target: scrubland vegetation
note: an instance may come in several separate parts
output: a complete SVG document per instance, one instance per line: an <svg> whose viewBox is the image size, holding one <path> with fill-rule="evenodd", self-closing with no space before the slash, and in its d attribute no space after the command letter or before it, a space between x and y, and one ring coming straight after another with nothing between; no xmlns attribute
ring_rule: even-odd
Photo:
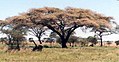
<svg viewBox="0 0 119 62"><path fill-rule="evenodd" d="M4 46L1 46L0 49L0 61L3 62L119 62L119 48L113 47L83 47L65 48L61 49L63 48L45 48L40 52L38 51L34 52L29 49L23 50L12 52L4 52L6 51L2 49L6 49L2 47Z"/></svg>

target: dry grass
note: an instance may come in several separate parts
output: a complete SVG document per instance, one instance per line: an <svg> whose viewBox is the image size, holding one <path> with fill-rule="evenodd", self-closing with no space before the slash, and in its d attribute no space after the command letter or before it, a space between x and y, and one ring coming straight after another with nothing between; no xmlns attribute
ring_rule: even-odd
<svg viewBox="0 0 119 62"><path fill-rule="evenodd" d="M59 48L44 48L42 52L33 52L30 50L25 50L17 51L13 53L12 51L12 53L6 52L3 50L1 50L2 48L0 50L0 62L119 62L119 48L109 47L81 47L77 48L69 48L65 49Z"/></svg>

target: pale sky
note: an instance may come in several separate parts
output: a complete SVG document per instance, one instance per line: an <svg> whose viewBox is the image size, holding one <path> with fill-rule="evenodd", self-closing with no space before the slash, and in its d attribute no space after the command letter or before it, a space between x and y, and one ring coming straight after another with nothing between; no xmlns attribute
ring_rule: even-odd
<svg viewBox="0 0 119 62"><path fill-rule="evenodd" d="M105 15L107 16L111 16L114 17L114 21L118 22L119 24L119 1L115 0L1 0L0 3L0 19L4 20L5 18L13 16L20 14L18 13L26 12L31 8L35 8L50 7L55 7L63 9L69 6L71 7L75 7L80 8L89 9ZM104 40L119 40L119 35L116 35L114 34L110 36L106 36L105 35ZM82 36L86 37L88 34L90 35L93 33L89 33L87 34L83 33L76 30L77 32L76 36L77 35L78 36Z"/></svg>

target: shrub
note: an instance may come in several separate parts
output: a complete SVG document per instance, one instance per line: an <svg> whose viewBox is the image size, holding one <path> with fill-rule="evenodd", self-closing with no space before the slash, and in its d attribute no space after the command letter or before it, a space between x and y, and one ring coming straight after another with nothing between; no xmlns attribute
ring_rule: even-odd
<svg viewBox="0 0 119 62"><path fill-rule="evenodd" d="M88 42L89 43L86 38L82 38L81 40L80 38L80 43L81 47L86 46L88 46Z"/></svg>
<svg viewBox="0 0 119 62"><path fill-rule="evenodd" d="M109 45L113 43L111 41L107 41L107 45Z"/></svg>
<svg viewBox="0 0 119 62"><path fill-rule="evenodd" d="M87 39L87 41L91 42L93 44L97 44L98 43L96 38L91 36L90 35Z"/></svg>
<svg viewBox="0 0 119 62"><path fill-rule="evenodd" d="M117 44L115 45L119 45L119 40L114 42Z"/></svg>
<svg viewBox="0 0 119 62"><path fill-rule="evenodd" d="M43 45L44 48L49 48L51 47L47 45Z"/></svg>

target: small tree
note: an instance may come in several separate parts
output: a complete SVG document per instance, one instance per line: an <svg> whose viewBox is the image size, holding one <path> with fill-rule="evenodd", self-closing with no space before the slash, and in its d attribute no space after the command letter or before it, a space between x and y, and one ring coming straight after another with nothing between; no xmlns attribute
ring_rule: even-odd
<svg viewBox="0 0 119 62"><path fill-rule="evenodd" d="M1 24L1 32L7 35L8 40L9 41L5 43L8 45L8 49L10 50L15 49L20 50L20 46L19 46L21 42L22 40L23 42L22 37L23 39L25 34L26 36L26 31L19 26L23 26L20 24L14 24L11 22L11 18L7 18L6 21L2 21Z"/></svg>
<svg viewBox="0 0 119 62"><path fill-rule="evenodd" d="M101 48L103 45L103 41L102 37L105 36L110 35L114 33L111 29L106 27L102 25L101 24L100 28L96 29L93 29L95 33L95 38L97 36L100 40L101 42L101 46L100 44Z"/></svg>
<svg viewBox="0 0 119 62"><path fill-rule="evenodd" d="M32 35L38 38L39 43L42 44L41 38L43 34L44 35L46 30L48 29L44 27L41 25L37 25L33 24L27 27L29 27L28 31L32 34L30 35Z"/></svg>
<svg viewBox="0 0 119 62"><path fill-rule="evenodd" d="M27 33L34 36L38 38L39 43L42 44L41 38L43 34L44 35L46 30L48 29L42 25L37 25L31 22L33 21L29 20L28 16L27 16L23 13L18 16L14 16L10 18L8 18L10 22L16 25L20 25L16 27L19 27L26 30Z"/></svg>

